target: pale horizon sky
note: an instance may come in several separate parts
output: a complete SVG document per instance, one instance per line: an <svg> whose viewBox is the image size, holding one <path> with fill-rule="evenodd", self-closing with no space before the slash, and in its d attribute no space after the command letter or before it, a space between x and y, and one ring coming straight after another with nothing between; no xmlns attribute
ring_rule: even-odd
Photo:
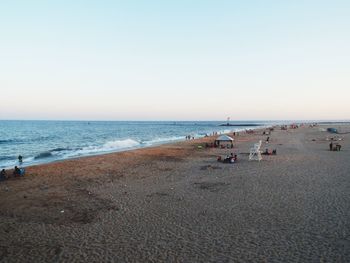
<svg viewBox="0 0 350 263"><path fill-rule="evenodd" d="M1 92L0 119L123 120L224 120L229 116L234 120L350 120L350 1L300 1L253 1L106 1L42 1L15 1L0 2L0 88Z"/></svg>

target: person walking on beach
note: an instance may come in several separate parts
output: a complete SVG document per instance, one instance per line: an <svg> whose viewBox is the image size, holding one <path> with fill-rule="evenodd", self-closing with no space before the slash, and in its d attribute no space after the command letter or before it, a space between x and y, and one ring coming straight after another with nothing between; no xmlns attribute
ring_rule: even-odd
<svg viewBox="0 0 350 263"><path fill-rule="evenodd" d="M332 151L333 147L333 143L331 142L329 145L330 151Z"/></svg>

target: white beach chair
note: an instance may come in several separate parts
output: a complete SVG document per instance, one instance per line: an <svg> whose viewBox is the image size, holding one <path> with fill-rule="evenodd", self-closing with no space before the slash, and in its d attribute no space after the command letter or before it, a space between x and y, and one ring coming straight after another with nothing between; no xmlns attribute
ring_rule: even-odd
<svg viewBox="0 0 350 263"><path fill-rule="evenodd" d="M251 148L250 151L249 157L249 161L252 160L256 160L260 161L262 158L260 149L261 147L262 142L260 139L259 143L255 143L254 145L255 146Z"/></svg>

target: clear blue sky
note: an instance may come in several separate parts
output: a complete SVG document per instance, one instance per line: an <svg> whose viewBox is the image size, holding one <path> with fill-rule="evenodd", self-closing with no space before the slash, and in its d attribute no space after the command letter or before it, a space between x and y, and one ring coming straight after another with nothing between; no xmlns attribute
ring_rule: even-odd
<svg viewBox="0 0 350 263"><path fill-rule="evenodd" d="M90 119L113 120L221 120L229 116L233 119L350 119L350 1L297 0L293 1L189 1L17 1L0 1L0 88L1 92L0 119Z"/></svg>

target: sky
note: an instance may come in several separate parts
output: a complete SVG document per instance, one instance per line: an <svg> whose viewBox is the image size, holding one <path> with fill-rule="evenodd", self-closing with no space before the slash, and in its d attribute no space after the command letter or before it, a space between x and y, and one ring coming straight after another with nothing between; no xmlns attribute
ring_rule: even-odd
<svg viewBox="0 0 350 263"><path fill-rule="evenodd" d="M220 0L132 1L20 1L0 1L0 119L87 120L224 120L229 116L234 120L350 120L350 1L297 0L289 1L272 0L228 1Z"/></svg>

